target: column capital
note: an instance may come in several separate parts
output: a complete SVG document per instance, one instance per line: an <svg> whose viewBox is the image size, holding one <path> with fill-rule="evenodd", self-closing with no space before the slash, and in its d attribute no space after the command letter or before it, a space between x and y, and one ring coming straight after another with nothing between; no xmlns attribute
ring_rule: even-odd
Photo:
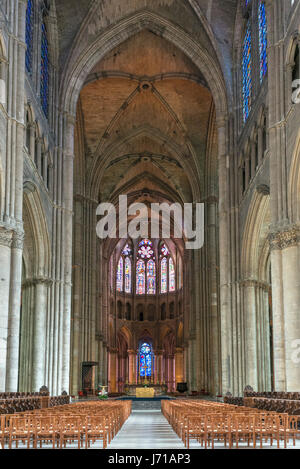
<svg viewBox="0 0 300 469"><path fill-rule="evenodd" d="M23 286L25 287L37 285L44 285L48 286L52 285L53 281L54 280L47 277L43 277L41 276L39 277L38 277L27 279L23 282Z"/></svg>
<svg viewBox="0 0 300 469"><path fill-rule="evenodd" d="M269 235L270 249L273 250L283 250L289 247L296 246L300 244L300 227L296 225L292 226L288 226L277 232L274 232Z"/></svg>
<svg viewBox="0 0 300 469"><path fill-rule="evenodd" d="M263 282L255 279L245 279L240 282L240 286L245 287L260 288L266 291L270 290L270 286L267 282Z"/></svg>
<svg viewBox="0 0 300 469"><path fill-rule="evenodd" d="M5 228L4 227L0 227L0 245L2 246L11 247L12 243L13 231Z"/></svg>
<svg viewBox="0 0 300 469"><path fill-rule="evenodd" d="M24 239L24 232L15 232L13 233L12 242L12 248L21 250L23 249Z"/></svg>

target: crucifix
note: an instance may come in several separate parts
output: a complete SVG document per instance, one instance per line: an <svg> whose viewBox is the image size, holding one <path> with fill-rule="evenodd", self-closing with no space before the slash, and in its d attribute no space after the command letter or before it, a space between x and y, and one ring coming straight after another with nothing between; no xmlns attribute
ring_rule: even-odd
<svg viewBox="0 0 300 469"><path fill-rule="evenodd" d="M145 379L147 378L146 373L147 368L148 368L146 364L143 366L141 366L141 370L144 370L145 372L144 380Z"/></svg>

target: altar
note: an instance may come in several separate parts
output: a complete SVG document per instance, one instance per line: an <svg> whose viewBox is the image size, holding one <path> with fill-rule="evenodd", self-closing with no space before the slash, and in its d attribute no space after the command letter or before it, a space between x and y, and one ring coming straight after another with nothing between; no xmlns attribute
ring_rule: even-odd
<svg viewBox="0 0 300 469"><path fill-rule="evenodd" d="M153 397L165 395L167 392L167 386L164 384L152 384L152 383L146 386L144 385L146 384L134 384L126 385L124 391L125 389L125 393L129 396L134 396L138 398L153 398Z"/></svg>
<svg viewBox="0 0 300 469"><path fill-rule="evenodd" d="M154 388L145 387L143 388L138 388L137 386L136 391L136 397L139 398L152 398L155 396L155 392Z"/></svg>

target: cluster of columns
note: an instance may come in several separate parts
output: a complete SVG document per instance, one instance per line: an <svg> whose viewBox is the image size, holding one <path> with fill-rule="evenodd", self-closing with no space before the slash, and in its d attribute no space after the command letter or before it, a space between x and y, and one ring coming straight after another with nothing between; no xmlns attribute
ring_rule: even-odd
<svg viewBox="0 0 300 469"><path fill-rule="evenodd" d="M4 189L5 198L1 206L0 221L0 338L0 391L17 391L18 378L19 326L23 236L22 211L24 119L25 48L24 40L25 36L25 1L11 0L7 13L11 26L11 30L9 35L7 52L9 59L2 67L2 85L6 100L4 104L6 113L5 129L2 124L1 134L7 138L1 142L2 157L2 176L1 185Z"/></svg>
<svg viewBox="0 0 300 469"><path fill-rule="evenodd" d="M293 154L293 147L288 142L295 142L299 133L299 113L297 109L299 105L292 103L292 96L293 88L287 89L287 84L291 84L291 72L286 65L286 50L290 45L291 36L286 38L286 3L282 0L267 1L269 32L269 50L268 54L269 70L269 131L270 153L272 157L272 163L270 167L270 193L271 217L270 240L272 275L274 337L275 390L298 391L300 388L300 261L300 221L295 219L289 209L288 191L290 181L287 169ZM298 187L292 187L292 192L298 191Z"/></svg>

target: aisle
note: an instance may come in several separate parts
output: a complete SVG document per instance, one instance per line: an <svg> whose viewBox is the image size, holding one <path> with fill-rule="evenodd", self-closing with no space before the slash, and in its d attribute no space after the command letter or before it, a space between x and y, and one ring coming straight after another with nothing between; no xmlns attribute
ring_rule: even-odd
<svg viewBox="0 0 300 469"><path fill-rule="evenodd" d="M108 447L108 449L180 449L185 447L182 442L178 437L162 414L160 410L134 410L129 418L120 431Z"/></svg>

